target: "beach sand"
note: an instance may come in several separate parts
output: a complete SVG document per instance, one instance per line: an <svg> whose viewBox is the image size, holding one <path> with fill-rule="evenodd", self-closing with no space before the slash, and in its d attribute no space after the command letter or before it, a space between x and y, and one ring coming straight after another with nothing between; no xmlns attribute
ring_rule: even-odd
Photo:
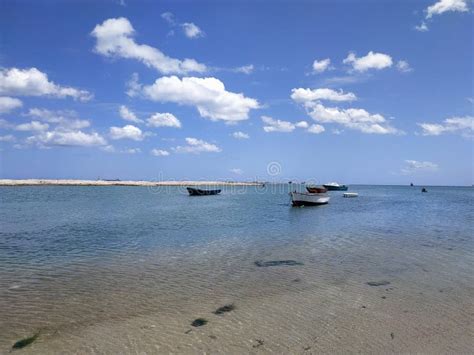
<svg viewBox="0 0 474 355"><path fill-rule="evenodd" d="M0 186L209 186L257 186L263 184L259 182L241 182L219 181L150 181L106 180L86 180L64 179L0 179Z"/></svg>

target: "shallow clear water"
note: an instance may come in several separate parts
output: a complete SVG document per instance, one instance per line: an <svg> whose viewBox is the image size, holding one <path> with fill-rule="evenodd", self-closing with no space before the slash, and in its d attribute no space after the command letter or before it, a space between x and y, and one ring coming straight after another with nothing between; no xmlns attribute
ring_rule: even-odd
<svg viewBox="0 0 474 355"><path fill-rule="evenodd" d="M326 206L297 208L289 207L288 185L268 185L264 188L250 187L226 187L219 196L189 197L183 188L171 187L0 187L0 353L9 349L15 341L43 329L40 339L27 350L52 353L69 352L195 352L290 351L296 353L308 351L326 352L337 351L464 351L472 346L474 243L473 239L474 189L470 187L428 187L428 193L421 193L419 187L375 186L350 186L359 198L344 199L341 192L331 192L331 202ZM259 268L253 263L257 260L286 260L300 261L305 265ZM224 317L212 315L214 309L232 301L238 308ZM190 321L204 315L210 323L187 333ZM369 287L366 281L389 280L391 286ZM383 341L373 335L383 331ZM449 329L450 339L443 340Z"/></svg>

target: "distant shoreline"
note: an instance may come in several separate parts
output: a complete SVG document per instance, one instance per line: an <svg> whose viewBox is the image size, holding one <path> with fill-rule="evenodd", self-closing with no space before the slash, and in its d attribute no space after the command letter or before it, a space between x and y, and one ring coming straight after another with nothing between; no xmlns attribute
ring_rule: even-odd
<svg viewBox="0 0 474 355"><path fill-rule="evenodd" d="M0 186L191 186L215 185L226 186L259 186L265 183L260 182L240 182L218 181L138 181L124 180L125 181L118 180L86 180L64 179L0 179Z"/></svg>

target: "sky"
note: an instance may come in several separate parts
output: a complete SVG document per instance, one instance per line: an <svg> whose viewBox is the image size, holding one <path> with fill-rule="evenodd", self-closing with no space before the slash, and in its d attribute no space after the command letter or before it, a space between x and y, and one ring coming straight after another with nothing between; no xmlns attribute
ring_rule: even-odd
<svg viewBox="0 0 474 355"><path fill-rule="evenodd" d="M473 2L466 0L375 1L48 1L5 1L0 3L0 178L16 179L31 178L167 180L306 181L357 184L398 184L473 185L474 94L473 89Z"/></svg>

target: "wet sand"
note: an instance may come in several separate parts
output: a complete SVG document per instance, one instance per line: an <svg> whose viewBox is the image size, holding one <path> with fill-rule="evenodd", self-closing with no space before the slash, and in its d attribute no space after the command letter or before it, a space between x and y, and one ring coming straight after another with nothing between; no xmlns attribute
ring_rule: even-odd
<svg viewBox="0 0 474 355"><path fill-rule="evenodd" d="M42 300L45 308L51 307L51 313L45 312L39 323L38 316L31 318L32 324L24 324L24 329L44 329L39 339L32 345L22 350L22 353L102 353L106 354L129 353L302 353L431 353L470 353L473 345L473 295L472 279L467 268L461 268L458 277L465 277L466 283L451 280L446 270L454 266L454 259L445 260L445 265L428 263L429 256L407 263L383 265L384 258L368 254L353 256L341 263L318 255L304 257L289 249L289 254L297 257L305 265L280 265L261 268L250 262L241 265L233 261L226 265L209 264L209 259L180 266L180 261L152 265L150 260L141 260L142 265L134 270L135 279L128 269L123 279L129 280L127 285L121 284L119 274L106 268L89 277L85 275L73 282L82 284L83 292L76 292L74 300L63 301L60 296L49 303ZM92 300L86 290L101 278L116 279L114 285L106 291L97 290ZM4 352L16 339L33 334L7 332L8 340L0 342ZM219 307L230 303L235 305L235 310L219 315L213 314ZM197 318L207 319L207 324L196 328L190 325ZM391 283L372 287L368 283L383 280ZM71 315L70 322L66 321L68 311Z"/></svg>

